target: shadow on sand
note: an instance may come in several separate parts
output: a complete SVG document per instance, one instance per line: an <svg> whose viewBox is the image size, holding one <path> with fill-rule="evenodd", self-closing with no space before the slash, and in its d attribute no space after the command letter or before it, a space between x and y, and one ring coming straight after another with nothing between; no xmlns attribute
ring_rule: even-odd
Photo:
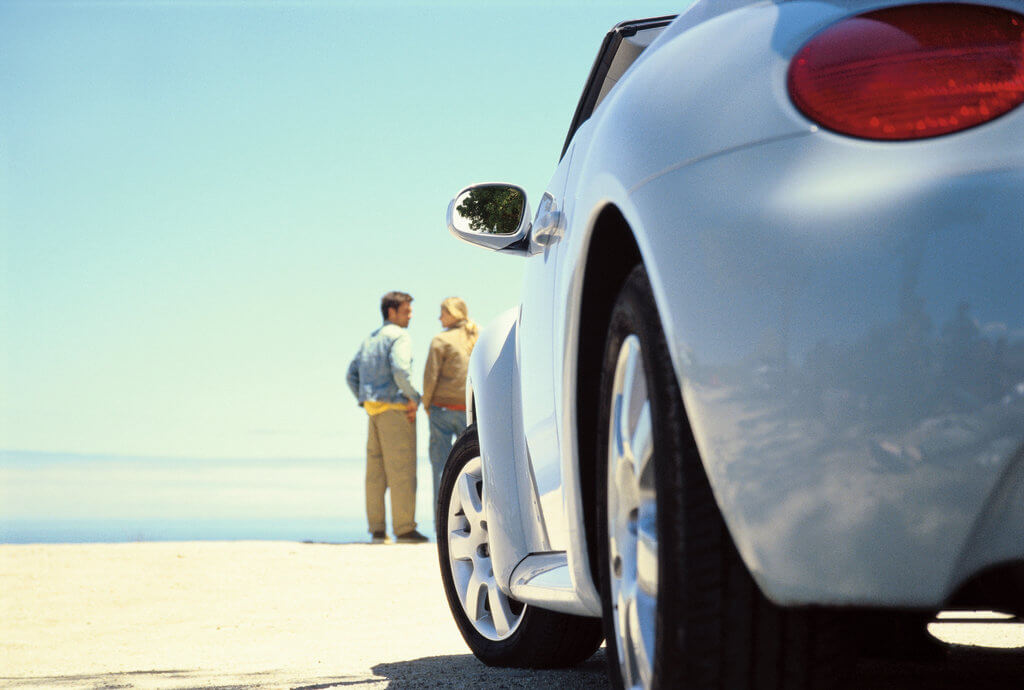
<svg viewBox="0 0 1024 690"><path fill-rule="evenodd" d="M218 673L202 670L160 670L101 674L11 678L0 677L0 687L13 689L72 688L202 688L206 690L251 690L255 689L326 690L333 688L386 688L393 689L428 688L556 688L560 690L609 687L605 672L605 652L602 648L590 659L576 668L560 670L531 670L486 667L470 654L429 657L406 661L376 664L372 669L373 675L323 676L293 672L269 672L241 674ZM962 690L1016 690L1024 685L1024 651L981 651L977 648L953 647L945 659L929 663L918 662L871 660L861 661L844 687L849 690Z"/></svg>
<svg viewBox="0 0 1024 690"><path fill-rule="evenodd" d="M861 660L843 688L847 690L957 690L1016 690L1024 685L1024 650L997 651L971 647L951 646L945 658L931 662L894 661L875 659ZM610 688L605 673L605 652L603 648L589 660L575 669L548 671L488 668L470 655L432 657L373 666L374 674L389 680L388 688L435 688L453 685L463 688Z"/></svg>
<svg viewBox="0 0 1024 690"><path fill-rule="evenodd" d="M1024 684L1024 650L1000 650L972 647L950 646L944 659L932 662L894 661L871 659L861 661L846 687L852 690L867 688L874 690L916 690L924 688L931 690L1015 690Z"/></svg>
<svg viewBox="0 0 1024 690"><path fill-rule="evenodd" d="M542 670L495 668L485 666L471 654L430 657L407 661L378 664L371 669L376 675L390 680L388 688L440 688L444 687L481 688L609 688L605 668L605 649L601 649L584 663L572 669Z"/></svg>
<svg viewBox="0 0 1024 690"><path fill-rule="evenodd" d="M335 688L536 688L607 688L604 651L600 651L589 660L576 668L546 671L487 667L470 654L430 657L400 662L382 663L372 667L372 675L320 676L292 671L270 671L255 673L221 673L205 670L159 670L113 673L28 677L0 677L0 688L7 690L79 689L114 688L120 690L160 688L218 690L327 690Z"/></svg>

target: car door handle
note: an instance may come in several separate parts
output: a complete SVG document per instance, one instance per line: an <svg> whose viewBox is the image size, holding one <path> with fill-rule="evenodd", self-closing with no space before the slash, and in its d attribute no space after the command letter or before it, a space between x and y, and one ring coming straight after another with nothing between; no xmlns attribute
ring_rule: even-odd
<svg viewBox="0 0 1024 690"><path fill-rule="evenodd" d="M564 231L564 214L559 211L553 210L543 214L538 218L533 230L533 239L538 245L546 247L556 243L561 237Z"/></svg>

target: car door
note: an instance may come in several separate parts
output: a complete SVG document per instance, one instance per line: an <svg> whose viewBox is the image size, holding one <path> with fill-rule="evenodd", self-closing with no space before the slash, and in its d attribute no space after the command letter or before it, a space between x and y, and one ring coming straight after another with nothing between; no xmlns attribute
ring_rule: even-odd
<svg viewBox="0 0 1024 690"><path fill-rule="evenodd" d="M566 550L568 537L568 521L564 502L560 436L561 407L565 402L558 387L563 375L563 356L566 344L565 312L569 307L566 274L573 269L562 236L572 225L575 162L584 159L590 132L586 124L594 110L635 60L674 17L660 17L619 23L606 35L576 109L559 164L539 204L531 236L531 257L527 260L519 333L523 419L532 477L541 508L549 550Z"/></svg>
<svg viewBox="0 0 1024 690"><path fill-rule="evenodd" d="M525 270L519 329L519 352L521 368L522 415L533 482L540 502L549 544L545 545L546 550L564 550L564 510L562 505L559 444L555 398L556 354L553 329L555 320L554 303L559 267L559 234L564 227L561 212L572 156L569 150L562 158L539 203L531 234L530 256Z"/></svg>

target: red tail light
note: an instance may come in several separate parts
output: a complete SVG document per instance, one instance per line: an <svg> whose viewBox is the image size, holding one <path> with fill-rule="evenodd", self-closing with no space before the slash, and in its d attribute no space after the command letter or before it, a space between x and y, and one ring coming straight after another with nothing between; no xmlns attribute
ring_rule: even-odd
<svg viewBox="0 0 1024 690"><path fill-rule="evenodd" d="M991 120L1024 103L1024 16L1009 10L956 3L927 3L878 10L840 21L812 38L795 56L789 68L788 87L793 102L807 117L829 129L857 137L881 140L907 140L931 137L962 130Z"/></svg>

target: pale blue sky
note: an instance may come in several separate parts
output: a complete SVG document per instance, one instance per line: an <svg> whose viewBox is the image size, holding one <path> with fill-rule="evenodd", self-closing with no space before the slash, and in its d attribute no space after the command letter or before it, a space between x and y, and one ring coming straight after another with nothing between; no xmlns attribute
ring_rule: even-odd
<svg viewBox="0 0 1024 690"><path fill-rule="evenodd" d="M394 288L414 294L413 337L417 383L442 298L458 294L468 301L471 315L483 324L518 300L524 259L497 255L457 242L444 228L444 212L451 196L471 181L504 180L524 185L535 207L555 164L578 97L604 33L619 20L676 13L689 2L654 2L22 2L0 1L0 274L0 449L181 457L359 457L365 445L365 419L344 384L344 371L362 336L379 324L379 297ZM420 447L425 455L426 422L420 415Z"/></svg>

